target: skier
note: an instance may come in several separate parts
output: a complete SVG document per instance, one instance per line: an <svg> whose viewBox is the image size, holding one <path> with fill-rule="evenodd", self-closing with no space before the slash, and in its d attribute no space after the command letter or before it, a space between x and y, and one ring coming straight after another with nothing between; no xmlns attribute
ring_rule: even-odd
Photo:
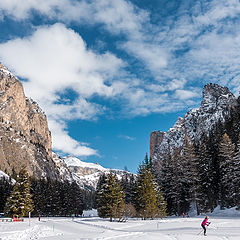
<svg viewBox="0 0 240 240"><path fill-rule="evenodd" d="M204 231L204 235L206 236L206 224L207 226L211 223L209 222L208 221L209 217L207 215L204 220L203 220L201 225Z"/></svg>

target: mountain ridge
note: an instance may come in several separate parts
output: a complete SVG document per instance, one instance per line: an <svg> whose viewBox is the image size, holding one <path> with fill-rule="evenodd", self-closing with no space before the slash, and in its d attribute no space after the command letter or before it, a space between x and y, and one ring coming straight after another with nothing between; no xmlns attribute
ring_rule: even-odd
<svg viewBox="0 0 240 240"><path fill-rule="evenodd" d="M173 126L167 132L155 131L151 133L150 140L150 157L155 161L161 160L161 155L166 154L170 150L171 154L174 148L179 148L183 146L184 140L186 134L193 143L199 142L203 134L209 135L216 125L218 123L224 124L228 118L230 118L232 113L237 109L238 105L237 99L230 91L227 87L223 87L217 84L210 83L204 86L203 91L203 98L201 104L199 108L192 109L185 114L183 118L180 116ZM159 138L157 142L155 138Z"/></svg>

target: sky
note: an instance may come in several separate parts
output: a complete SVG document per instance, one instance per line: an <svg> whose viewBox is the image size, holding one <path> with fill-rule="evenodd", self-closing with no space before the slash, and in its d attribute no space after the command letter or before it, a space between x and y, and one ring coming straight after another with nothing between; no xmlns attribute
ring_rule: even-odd
<svg viewBox="0 0 240 240"><path fill-rule="evenodd" d="M153 0L149 1L137 0L21 0L0 0L0 61L21 80L27 97L34 99L47 115L50 130L52 134L53 150L62 156L69 155L76 156L85 161L99 163L105 167L122 169L126 166L131 172L136 172L138 165L149 151L150 132L157 130L167 131L175 122L179 116L183 117L187 111L200 106L203 86L211 82L226 86L237 96L240 88L240 0Z"/></svg>

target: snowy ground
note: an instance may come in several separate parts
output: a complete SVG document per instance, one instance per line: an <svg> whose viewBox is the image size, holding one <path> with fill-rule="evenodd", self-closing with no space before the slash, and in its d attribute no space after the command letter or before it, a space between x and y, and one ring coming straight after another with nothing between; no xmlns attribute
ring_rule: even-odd
<svg viewBox="0 0 240 240"><path fill-rule="evenodd" d="M40 223L37 218L31 218L30 227L27 219L23 222L10 222L4 223L0 222L0 240L34 240L38 239L45 240L98 240L110 239L133 240L199 240L203 239L216 240L240 240L240 217L238 216L227 217L215 216L210 216L211 223L207 230L207 236L197 235L201 230L200 224L203 218L204 217L178 218L171 218L155 220L149 220L145 221L133 219L125 223L110 222L97 218L98 217L76 219L72 220L71 218L41 218Z"/></svg>

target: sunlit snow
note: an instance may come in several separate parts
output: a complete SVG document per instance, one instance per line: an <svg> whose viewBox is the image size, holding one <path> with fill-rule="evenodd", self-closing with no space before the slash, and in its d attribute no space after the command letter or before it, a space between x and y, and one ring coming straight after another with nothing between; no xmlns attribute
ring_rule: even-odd
<svg viewBox="0 0 240 240"><path fill-rule="evenodd" d="M207 236L203 236L201 226L200 226L204 216L186 218L176 217L170 217L165 219L149 220L144 221L139 219L130 219L126 222L109 222L108 219L103 220L97 217L89 217L72 219L71 217L67 218L42 218L39 222L37 217L30 220L30 227L28 219L23 222L0 222L0 240L13 240L17 239L26 240L34 239L49 240L98 240L110 239L133 240L200 240L204 239L213 240L240 240L240 216L239 212L233 209L225 211L220 211L216 209L215 213L211 215L209 219L211 223L207 229Z"/></svg>

